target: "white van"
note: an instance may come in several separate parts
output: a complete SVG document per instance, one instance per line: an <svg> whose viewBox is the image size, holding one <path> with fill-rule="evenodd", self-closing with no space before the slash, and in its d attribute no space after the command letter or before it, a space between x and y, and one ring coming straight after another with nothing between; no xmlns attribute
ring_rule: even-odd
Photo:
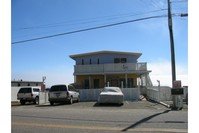
<svg viewBox="0 0 199 133"><path fill-rule="evenodd" d="M27 102L34 102L35 104L39 104L39 95L40 89L39 87L35 87L30 86L26 87L21 87L19 91L18 90L17 99L21 101L19 102L23 105Z"/></svg>
<svg viewBox="0 0 199 133"><path fill-rule="evenodd" d="M79 102L79 92L71 85L67 85L62 84L58 85L54 85L50 88L49 93L49 101L52 106L54 103L69 102L71 104L75 101Z"/></svg>

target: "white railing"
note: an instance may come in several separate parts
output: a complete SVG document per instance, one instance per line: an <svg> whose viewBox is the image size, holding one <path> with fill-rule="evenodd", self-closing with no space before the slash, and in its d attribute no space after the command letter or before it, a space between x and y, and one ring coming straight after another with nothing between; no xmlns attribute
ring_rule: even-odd
<svg viewBox="0 0 199 133"><path fill-rule="evenodd" d="M147 63L120 63L116 64L99 64L83 65L76 65L74 66L75 74L79 74L92 73L113 73L118 72L120 73L124 72L141 71L146 71L147 69Z"/></svg>
<svg viewBox="0 0 199 133"><path fill-rule="evenodd" d="M81 89L79 90L80 96L80 101L97 101L98 97L100 93L103 89ZM127 101L135 101L139 100L140 93L138 88L121 88L122 93L123 91L124 96L124 100Z"/></svg>
<svg viewBox="0 0 199 133"><path fill-rule="evenodd" d="M166 86L160 86L160 88L157 86L153 86L151 87L147 87L146 91L147 95L148 98L150 99L158 102L163 101L170 101L172 100L171 93L171 88Z"/></svg>
<svg viewBox="0 0 199 133"><path fill-rule="evenodd" d="M79 89L80 98L80 102L97 101L98 99L99 94L100 94L103 89L103 88L99 89ZM139 98L140 94L139 88L121 88L122 93L123 91L124 96L124 100L127 101L138 101L140 97ZM49 104L48 97L48 92L40 92L39 97L39 105Z"/></svg>

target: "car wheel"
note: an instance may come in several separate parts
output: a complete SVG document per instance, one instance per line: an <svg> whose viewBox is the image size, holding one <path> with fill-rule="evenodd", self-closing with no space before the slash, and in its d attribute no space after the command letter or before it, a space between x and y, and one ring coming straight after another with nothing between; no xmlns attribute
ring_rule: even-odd
<svg viewBox="0 0 199 133"><path fill-rule="evenodd" d="M79 96L77 99L77 102L81 101L80 100Z"/></svg>
<svg viewBox="0 0 199 133"><path fill-rule="evenodd" d="M36 97L35 102L35 104L39 104L39 97Z"/></svg>
<svg viewBox="0 0 199 133"><path fill-rule="evenodd" d="M69 103L72 104L73 104L73 98L71 96Z"/></svg>
<svg viewBox="0 0 199 133"><path fill-rule="evenodd" d="M50 102L50 105L54 105L54 102Z"/></svg>
<svg viewBox="0 0 199 133"><path fill-rule="evenodd" d="M25 105L25 101L24 100L20 100L21 105Z"/></svg>

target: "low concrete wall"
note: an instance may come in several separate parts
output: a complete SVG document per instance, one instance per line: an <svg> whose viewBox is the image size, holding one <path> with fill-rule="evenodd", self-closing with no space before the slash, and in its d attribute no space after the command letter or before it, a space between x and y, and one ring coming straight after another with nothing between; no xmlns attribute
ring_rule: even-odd
<svg viewBox="0 0 199 133"><path fill-rule="evenodd" d="M45 104L49 102L48 99L48 92L40 92L39 95L39 105Z"/></svg>
<svg viewBox="0 0 199 133"><path fill-rule="evenodd" d="M11 101L20 101L18 100L17 99L17 94L19 90L21 87L11 87Z"/></svg>

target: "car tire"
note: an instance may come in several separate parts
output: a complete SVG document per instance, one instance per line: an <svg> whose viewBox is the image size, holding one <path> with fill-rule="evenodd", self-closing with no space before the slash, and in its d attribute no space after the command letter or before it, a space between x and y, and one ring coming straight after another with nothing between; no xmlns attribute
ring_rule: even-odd
<svg viewBox="0 0 199 133"><path fill-rule="evenodd" d="M54 102L50 102L50 105L54 105Z"/></svg>
<svg viewBox="0 0 199 133"><path fill-rule="evenodd" d="M69 101L69 104L73 104L73 97L71 97Z"/></svg>
<svg viewBox="0 0 199 133"><path fill-rule="evenodd" d="M25 101L24 100L20 100L21 105L25 105Z"/></svg>
<svg viewBox="0 0 199 133"><path fill-rule="evenodd" d="M77 104L80 100L79 96L78 95L77 102Z"/></svg>
<svg viewBox="0 0 199 133"><path fill-rule="evenodd" d="M35 104L39 105L39 98L38 95L35 99Z"/></svg>

